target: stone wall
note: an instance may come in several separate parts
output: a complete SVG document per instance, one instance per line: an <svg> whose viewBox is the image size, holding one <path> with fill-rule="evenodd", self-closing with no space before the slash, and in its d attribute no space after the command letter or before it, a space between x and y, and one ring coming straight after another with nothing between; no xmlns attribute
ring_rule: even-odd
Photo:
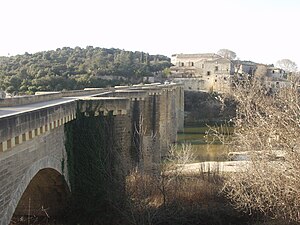
<svg viewBox="0 0 300 225"><path fill-rule="evenodd" d="M19 114L11 115L6 117L0 118L0 153L9 150L15 146L32 139L50 130L62 125L67 122L75 118L76 106L76 101L72 101L66 103L48 107L38 109Z"/></svg>
<svg viewBox="0 0 300 225"><path fill-rule="evenodd" d="M177 131L179 132L183 131L184 127L184 88L182 84L181 86L176 88L176 92L175 96L176 102L176 109L177 115L176 113L177 119L177 126L178 124Z"/></svg>
<svg viewBox="0 0 300 225"><path fill-rule="evenodd" d="M77 101L79 109L81 112L85 112L86 115L90 114L96 116L100 114L107 115L110 111L114 115L123 115L127 114L130 110L130 101L128 98L118 97L95 97L91 98L81 99Z"/></svg>
<svg viewBox="0 0 300 225"><path fill-rule="evenodd" d="M97 88L92 88L90 89L80 90L76 90L57 92L38 92L34 95L18 96L10 98L1 98L0 96L0 107L15 106L29 104L47 101L52 100L59 99L63 97L71 97L80 96L91 95L100 94L98 93L109 91L109 89Z"/></svg>
<svg viewBox="0 0 300 225"><path fill-rule="evenodd" d="M133 166L138 168L142 170L147 170L152 168L153 164L160 162L160 135L158 125L158 120L157 115L159 115L158 109L157 104L158 106L157 96L153 94L148 96L144 98L140 98L132 99L131 104L131 111L130 115L131 121L131 138L132 142L131 149L131 154L133 161Z"/></svg>
<svg viewBox="0 0 300 225"><path fill-rule="evenodd" d="M0 99L0 106L2 107L13 106L22 105L40 102L52 100L62 98L62 93L56 92L55 93L51 93L40 95L35 95L21 96L17 96L12 98L8 98Z"/></svg>
<svg viewBox="0 0 300 225"><path fill-rule="evenodd" d="M118 168L117 169L121 170L120 173L123 174L132 169L132 161L130 151L131 153L132 141L132 128L131 117L128 115L118 115L114 117L114 124L115 146L115 151L119 153L120 164Z"/></svg>
<svg viewBox="0 0 300 225"><path fill-rule="evenodd" d="M80 96L89 95L93 95L108 91L111 89L108 88L87 88L83 90L77 90L63 91L61 92L63 97L69 97Z"/></svg>
<svg viewBox="0 0 300 225"><path fill-rule="evenodd" d="M107 132L112 135L110 145L118 158L122 159L113 167L122 174L136 167L143 169L152 169L166 153L170 145L176 141L178 127L183 127L183 86L175 85L153 85L132 87L132 90L126 90L111 92L105 96L73 101L65 103L0 118L0 225L7 225L13 213L24 214L30 204L37 216L41 211L42 207L50 207L49 212L54 213L61 210L63 203L58 201L62 195L67 196L66 182L70 181L67 169L69 164L65 142L66 140L65 133L68 126L76 121L76 113L86 117L109 116L113 118L113 126L100 128L101 132ZM51 197L55 192L59 197ZM65 175L65 180L61 179L61 175ZM35 203L29 202L31 198ZM84 145L91 144L87 141ZM91 134L96 131L90 130ZM53 207L57 209L52 211Z"/></svg>
<svg viewBox="0 0 300 225"><path fill-rule="evenodd" d="M131 120L132 132L132 140L131 153L135 162L135 166L145 169L151 169L155 164L160 162L161 158L166 155L170 145L176 142L177 135L177 131L183 129L184 113L184 95L183 86L177 84L163 85L147 85L143 86L137 85L124 90L117 90L114 92L108 93L104 96L109 96L118 97L122 96L130 99L131 103L129 113Z"/></svg>
<svg viewBox="0 0 300 225"><path fill-rule="evenodd" d="M33 139L16 146L10 151L1 153L0 162L0 225L8 225L22 195L32 179L40 170L45 168L52 169L63 175L64 175L67 180L67 172L62 166L65 158L64 135L64 130L63 125L54 129L48 131ZM44 204L47 202L38 202L32 203L31 208L32 212L41 212L42 203L45 208L51 207L51 210L59 204L63 204L63 202L59 202L49 202L50 205ZM55 193L57 191L63 194L65 190L59 190L57 189L65 187L58 185L52 189ZM34 201L34 193L29 193L28 198L32 198ZM50 193L46 193L50 196L55 197ZM29 199L25 199L27 203ZM28 205L27 205L26 210L28 210Z"/></svg>
<svg viewBox="0 0 300 225"><path fill-rule="evenodd" d="M169 77L169 79L175 82L184 84L184 90L194 91L225 92L230 91L231 87L231 77L234 73L234 65L232 61L215 54L180 54L174 56L174 66L170 67L171 74Z"/></svg>
<svg viewBox="0 0 300 225"><path fill-rule="evenodd" d="M200 60L204 59L208 60L212 60L220 58L220 56L216 54L212 53L204 53L202 54L176 54L172 55L171 59L171 63L174 65L179 66L194 66L194 64Z"/></svg>
<svg viewBox="0 0 300 225"><path fill-rule="evenodd" d="M226 93L230 92L231 88L231 82L232 76L230 75L225 75L219 74L221 75L204 75L200 77L196 78L172 78L172 81L176 83L183 84L185 92L186 91L191 91L198 92L196 91L203 92L213 92Z"/></svg>

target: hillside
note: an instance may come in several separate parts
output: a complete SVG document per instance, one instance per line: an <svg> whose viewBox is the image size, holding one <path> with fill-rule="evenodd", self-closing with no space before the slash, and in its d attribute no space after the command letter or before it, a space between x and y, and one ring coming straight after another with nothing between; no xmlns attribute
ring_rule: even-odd
<svg viewBox="0 0 300 225"><path fill-rule="evenodd" d="M69 47L59 48L55 50L39 52L34 54L25 53L24 55L20 55L8 57L0 57L0 89L4 90L9 93L22 94L29 94L38 91L53 91L77 89L81 89L87 87L104 87L114 85L136 83L141 81L143 77L158 73L171 65L169 57L159 55L151 55L147 53L135 51L135 52L118 49L109 49L89 46L85 48L75 47L74 49Z"/></svg>

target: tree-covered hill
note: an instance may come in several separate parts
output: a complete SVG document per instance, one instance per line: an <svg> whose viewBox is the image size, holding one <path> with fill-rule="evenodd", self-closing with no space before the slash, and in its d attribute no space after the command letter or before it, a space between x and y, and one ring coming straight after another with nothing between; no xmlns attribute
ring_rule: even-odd
<svg viewBox="0 0 300 225"><path fill-rule="evenodd" d="M85 87L102 87L114 85L140 82L144 76L150 76L167 68L171 65L169 57L159 55L151 55L147 53L135 51L135 52L118 49L109 49L89 46L85 48L76 47L74 48L65 47L50 51L45 51L32 54L25 53L24 55L20 55L8 57L0 57L0 89L7 91L9 93L32 93L36 91L54 91L76 89L81 89Z"/></svg>

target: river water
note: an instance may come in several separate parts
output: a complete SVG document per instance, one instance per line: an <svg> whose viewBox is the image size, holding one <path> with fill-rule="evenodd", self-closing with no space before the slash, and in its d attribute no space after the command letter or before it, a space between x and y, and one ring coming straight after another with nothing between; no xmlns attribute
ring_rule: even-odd
<svg viewBox="0 0 300 225"><path fill-rule="evenodd" d="M185 127L183 132L178 133L177 142L180 146L181 143L191 143L195 159L195 162L212 161L222 161L227 160L227 155L229 151L228 146L224 145L218 140L211 135L207 135L210 129L208 126L188 126L190 127ZM231 128L228 129L231 131Z"/></svg>

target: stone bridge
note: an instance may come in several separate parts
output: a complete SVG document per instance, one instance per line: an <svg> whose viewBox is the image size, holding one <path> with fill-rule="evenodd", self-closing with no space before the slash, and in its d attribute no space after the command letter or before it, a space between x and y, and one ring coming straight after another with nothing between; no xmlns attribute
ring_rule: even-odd
<svg viewBox="0 0 300 225"><path fill-rule="evenodd" d="M86 118L103 118L103 122L109 118L113 122L103 127L105 133L104 140L109 140L111 147L110 151L118 151L127 163L128 169L136 168L145 169L160 161L161 157L165 155L170 145L176 141L177 130L183 129L183 100L183 87L177 84L154 84L150 85L139 85L127 87L118 87L107 89L93 89L77 92L63 92L47 94L15 99L0 99L0 225L5 225L9 224L13 215L58 215L66 206L68 197L72 191L72 182L76 184L70 173L70 165L74 165L72 153L79 141L84 146L90 145L84 141L82 134L87 133L91 135L93 131L85 131L80 129L85 129ZM79 136L74 135L80 131Z"/></svg>

